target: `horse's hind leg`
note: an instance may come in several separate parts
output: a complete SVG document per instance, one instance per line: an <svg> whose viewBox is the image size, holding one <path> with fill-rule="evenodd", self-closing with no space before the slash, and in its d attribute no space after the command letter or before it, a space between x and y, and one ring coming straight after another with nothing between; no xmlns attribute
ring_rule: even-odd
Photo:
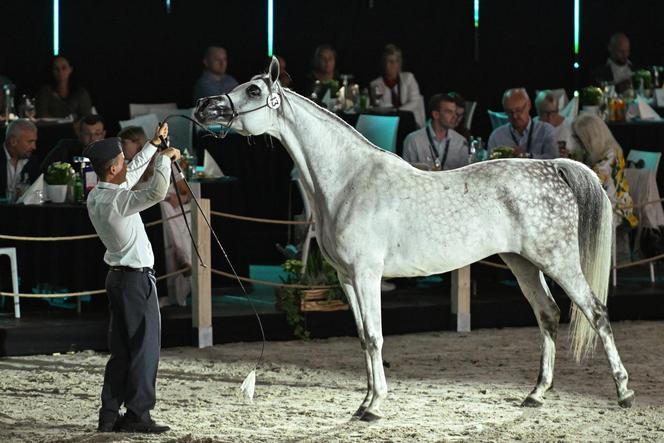
<svg viewBox="0 0 664 443"><path fill-rule="evenodd" d="M510 268L517 279L521 290L533 309L539 325L543 340L539 374L536 386L523 402L521 406L536 407L542 406L544 393L552 387L555 361L555 343L560 315L560 311L547 286L539 269L529 261L516 254L501 254L500 256Z"/></svg>
<svg viewBox="0 0 664 443"><path fill-rule="evenodd" d="M584 315L601 339L610 364L619 400L619 405L623 407L631 407L634 397L634 391L627 388L628 374L623 365L616 347L611 327L609 321L607 307L593 293L580 269L571 276L550 274L559 284Z"/></svg>
<svg viewBox="0 0 664 443"><path fill-rule="evenodd" d="M352 311L361 345L364 354L367 374L367 390L365 398L358 409L353 415L354 418L361 418L372 400L373 382L371 363L365 339L364 326L363 327L362 317L356 294L350 279L339 272L338 276L342 287L346 295Z"/></svg>

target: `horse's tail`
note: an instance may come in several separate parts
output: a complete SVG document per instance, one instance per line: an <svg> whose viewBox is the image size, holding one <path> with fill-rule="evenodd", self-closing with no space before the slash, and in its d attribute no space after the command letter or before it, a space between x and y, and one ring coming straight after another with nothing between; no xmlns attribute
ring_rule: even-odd
<svg viewBox="0 0 664 443"><path fill-rule="evenodd" d="M606 304L611 266L611 255L613 223L613 212L612 205L595 173L590 169L579 162L563 159L555 161L556 167L567 183L576 197L578 210L578 239L582 271L593 293L602 304ZM571 309L571 319L570 323L572 348L575 359L579 361L594 350L597 336L595 331L586 318L576 305L572 302Z"/></svg>

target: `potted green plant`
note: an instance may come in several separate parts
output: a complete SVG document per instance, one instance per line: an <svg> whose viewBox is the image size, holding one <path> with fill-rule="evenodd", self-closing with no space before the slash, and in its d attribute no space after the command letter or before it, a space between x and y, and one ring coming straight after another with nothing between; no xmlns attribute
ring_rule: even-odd
<svg viewBox="0 0 664 443"><path fill-rule="evenodd" d="M306 269L303 269L302 260L290 259L283 263L282 267L286 274L286 278L282 278L283 283L288 284L323 288L280 288L277 295L278 299L278 306L286 315L288 323L293 327L294 336L305 339L309 338L309 333L304 323L304 312L311 311L328 311L348 309L348 305L344 294L339 284L336 271L322 256L318 250L313 250L308 258Z"/></svg>
<svg viewBox="0 0 664 443"><path fill-rule="evenodd" d="M592 113L599 114L599 108L602 102L603 98L603 92L601 88L594 86L587 86L580 91L580 102L584 111L588 113Z"/></svg>
<svg viewBox="0 0 664 443"><path fill-rule="evenodd" d="M46 183L45 190L46 195L49 200L56 203L62 203L66 200L68 187L73 181L75 174L74 170L70 164L66 162L54 162L48 167L44 177Z"/></svg>

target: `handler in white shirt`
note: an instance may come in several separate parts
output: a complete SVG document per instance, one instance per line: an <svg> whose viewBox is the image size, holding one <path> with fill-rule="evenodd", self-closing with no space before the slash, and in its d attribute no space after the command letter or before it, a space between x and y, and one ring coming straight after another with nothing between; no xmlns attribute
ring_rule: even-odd
<svg viewBox="0 0 664 443"><path fill-rule="evenodd" d="M388 44L384 49L382 58L383 66L383 75L370 82L370 90L374 99L378 99L378 95L382 96L378 102L379 106L389 107L412 112L416 123L419 128L423 127L425 123L425 117L424 102L419 90L419 86L413 74L409 72L402 72L402 52L396 45Z"/></svg>
<svg viewBox="0 0 664 443"><path fill-rule="evenodd" d="M122 431L153 433L166 432L170 427L156 424L150 417L150 410L154 408L156 400L155 387L160 348L160 317L153 266L154 256L139 213L164 199L169 185L171 161L180 158L179 151L171 147L155 158L155 172L147 189L131 190L141 177L156 152L160 139L169 133L165 123L156 132L151 142L146 144L130 163L126 165L119 138L108 138L93 143L86 148L84 155L90 159L100 181L88 196L87 205L90 219L107 250L103 258L110 268L105 282L111 313L109 332L110 357L105 370L98 430L102 432ZM128 411L123 418L118 415L123 402Z"/></svg>
<svg viewBox="0 0 664 443"><path fill-rule="evenodd" d="M469 149L466 139L453 129L456 122L456 98L449 94L437 94L431 98L429 104L431 119L430 123L423 128L413 132L407 136L404 142L403 158L414 166L426 170L448 170L457 168L467 165L469 161Z"/></svg>

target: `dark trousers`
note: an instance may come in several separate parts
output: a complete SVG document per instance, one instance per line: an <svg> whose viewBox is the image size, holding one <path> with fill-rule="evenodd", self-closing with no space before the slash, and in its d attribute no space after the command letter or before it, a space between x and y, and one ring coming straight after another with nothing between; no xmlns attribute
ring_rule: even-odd
<svg viewBox="0 0 664 443"><path fill-rule="evenodd" d="M150 273L123 271L109 271L106 281L106 287L111 314L109 329L109 346L111 354L106 366L101 399L100 420L113 420L117 418L120 406L124 403L128 411L141 420L150 419L149 411L156 405L155 388L160 349L160 316L155 277Z"/></svg>

